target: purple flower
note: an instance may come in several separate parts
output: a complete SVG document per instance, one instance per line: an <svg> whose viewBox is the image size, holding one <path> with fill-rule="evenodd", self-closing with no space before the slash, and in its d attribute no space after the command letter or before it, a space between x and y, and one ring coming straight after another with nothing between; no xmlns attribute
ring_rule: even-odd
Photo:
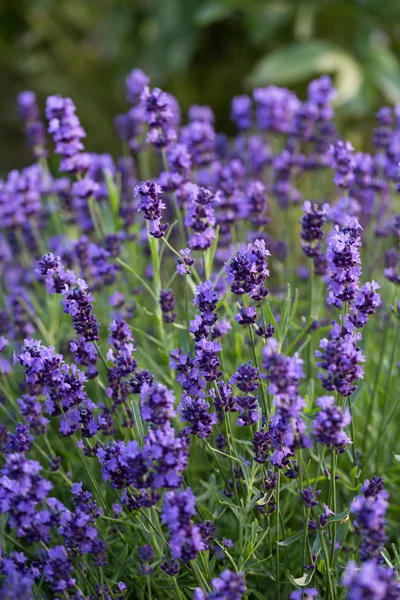
<svg viewBox="0 0 400 600"><path fill-rule="evenodd" d="M247 95L240 95L242 96L237 96L232 99L231 118L237 125L238 129L245 130L251 128L253 120L252 109L252 102L251 98Z"/></svg>
<svg viewBox="0 0 400 600"><path fill-rule="evenodd" d="M254 459L257 463L262 464L267 463L269 450L271 443L271 439L268 431L263 425L260 430L255 432L252 443L253 445Z"/></svg>
<svg viewBox="0 0 400 600"><path fill-rule="evenodd" d="M298 418L305 403L298 397L298 391L300 380L304 377L303 366L303 362L299 357L297 353L292 357L284 355L278 352L278 344L275 338L271 338L263 349L263 367L267 372L266 377L269 381L269 391L274 397L274 401L277 408L277 414L286 420L293 418Z"/></svg>
<svg viewBox="0 0 400 600"><path fill-rule="evenodd" d="M177 262L176 271L177 269L178 274L183 276L186 275L190 274L190 267L194 264L194 260L190 256L191 250L187 248L180 250L180 252L182 259Z"/></svg>
<svg viewBox="0 0 400 600"><path fill-rule="evenodd" d="M192 163L197 166L202 166L209 165L215 159L216 147L216 135L212 123L197 119L190 122L187 126L182 128L181 133L180 141L187 146L191 157Z"/></svg>
<svg viewBox="0 0 400 600"><path fill-rule="evenodd" d="M238 252L229 263L224 266L227 274L226 280L234 294L242 295L247 293L257 301L259 301L260 292L267 292L261 295L265 296L268 291L262 286L269 274L267 267L267 257L271 255L266 248L264 240L256 240L253 244L249 244L245 253Z"/></svg>
<svg viewBox="0 0 400 600"><path fill-rule="evenodd" d="M258 315L254 307L240 307L239 312L235 316L235 321L239 324L244 326L248 326L252 325L257 321Z"/></svg>
<svg viewBox="0 0 400 600"><path fill-rule="evenodd" d="M40 474L41 466L38 462L27 459L23 453L7 454L5 464L0 475L0 513L8 513L9 526L16 529L17 537L28 537L31 541L38 535L43 535L39 527L37 510L41 502L45 500L52 486L50 482L43 479Z"/></svg>
<svg viewBox="0 0 400 600"><path fill-rule="evenodd" d="M211 550L211 544L214 539L214 535L216 531L216 527L211 521L207 520L199 523L198 525L204 546L204 550Z"/></svg>
<svg viewBox="0 0 400 600"><path fill-rule="evenodd" d="M332 161L332 166L335 170L334 182L338 187L346 189L352 185L354 181L354 171L355 165L354 154L354 150L350 142L338 140L335 144L331 145L329 150Z"/></svg>
<svg viewBox="0 0 400 600"><path fill-rule="evenodd" d="M77 279L77 285L72 287L66 286L63 292L65 299L61 302L64 308L64 312L72 316L73 325L76 332L89 342L99 340L99 323L97 319L92 313L93 309L92 304L94 300L92 294L87 292L88 284L82 279Z"/></svg>
<svg viewBox="0 0 400 600"><path fill-rule="evenodd" d="M262 227L269 223L270 219L267 215L268 207L266 189L263 183L259 181L251 181L246 189L246 194L250 217L253 224Z"/></svg>
<svg viewBox="0 0 400 600"><path fill-rule="evenodd" d="M195 345L195 350L196 354L195 359L195 364L199 369L204 378L208 381L214 381L220 377L222 373L220 369L220 361L218 355L222 348L222 347L218 342L209 341L202 337Z"/></svg>
<svg viewBox="0 0 400 600"><path fill-rule="evenodd" d="M368 321L369 315L374 314L376 310L376 308L380 306L381 302L380 294L376 291L381 288L378 283L374 281L366 283L361 287L354 300L353 307L353 313L349 315L349 319L356 328L361 328L365 326Z"/></svg>
<svg viewBox="0 0 400 600"><path fill-rule="evenodd" d="M107 354L107 360L112 361L113 366L109 368L107 372L108 382L107 395L113 399L114 407L118 404L124 403L130 390L130 380L125 379L129 376L137 369L137 362L134 356L135 349L131 329L123 319L116 317L109 326L110 335L108 341L112 345Z"/></svg>
<svg viewBox="0 0 400 600"><path fill-rule="evenodd" d="M79 155L84 148L82 140L86 135L75 112L76 108L74 104L70 98L63 98L60 96L51 96L47 98L46 107L46 116L49 122L48 132L53 136L55 144L55 152L61 156L60 170L75 173L85 171L89 165L84 169Z"/></svg>
<svg viewBox="0 0 400 600"><path fill-rule="evenodd" d="M199 438L204 438L209 437L212 433L212 425L217 424L217 418L215 413L209 413L210 404L202 398L193 399L190 396L184 395L178 409L182 415L181 422L190 422L190 433L197 436Z"/></svg>
<svg viewBox="0 0 400 600"><path fill-rule="evenodd" d="M8 436L8 440L5 446L5 454L20 453L24 453L28 452L31 447L32 443L33 436L29 434L29 426L24 425L21 423L17 423L16 430L15 434L10 433Z"/></svg>
<svg viewBox="0 0 400 600"><path fill-rule="evenodd" d="M220 577L212 579L213 590L207 593L200 588L196 588L194 598L196 600L241 600L246 593L246 589L243 572L237 574L228 569L221 573Z"/></svg>
<svg viewBox="0 0 400 600"><path fill-rule="evenodd" d="M359 363L364 361L365 359L360 348L356 347L356 342L361 338L360 334L347 334L342 337L341 327L333 321L330 339L325 338L321 340L320 345L321 351L316 351L315 354L320 361L317 363L319 367L326 371L326 374L319 373L319 377L322 381L323 387L329 391L336 391L341 395L346 397L351 395L356 389L354 382L358 379L363 377L364 372L362 367Z"/></svg>
<svg viewBox="0 0 400 600"><path fill-rule="evenodd" d="M126 93L127 101L132 104L138 104L140 101L141 95L144 89L148 85L150 81L148 76L139 68L134 68L129 74L126 79Z"/></svg>
<svg viewBox="0 0 400 600"><path fill-rule="evenodd" d="M397 579L396 570L381 566L375 559L364 562L359 568L354 561L350 561L347 565L345 573L343 577L343 584L348 591L347 596L348 600L398 600L400 592L400 585Z"/></svg>
<svg viewBox="0 0 400 600"><path fill-rule="evenodd" d="M217 412L218 420L222 421L224 412L237 412L237 407L235 403L235 399L233 396L233 391L232 387L228 384L226 384L222 381L217 381L217 392L213 389L210 390L210 395L213 399L215 408Z"/></svg>
<svg viewBox="0 0 400 600"><path fill-rule="evenodd" d="M179 119L177 112L179 110L175 99L170 95L158 88L153 88L151 91L148 86L144 86L141 96L141 106L143 107L146 121L149 125L149 132L147 137L147 141L153 144L158 148L163 148L176 141L176 136L175 127Z"/></svg>
<svg viewBox="0 0 400 600"><path fill-rule="evenodd" d="M74 355L75 362L80 365L88 367L86 373L88 379L93 379L98 375L98 371L95 365L97 363L99 356L97 350L92 342L87 342L83 336L78 340L72 340L70 343L70 350Z"/></svg>
<svg viewBox="0 0 400 600"><path fill-rule="evenodd" d="M27 138L28 145L33 151L34 157L39 159L47 156L46 148L45 131L44 125L40 119L39 110L36 99L35 93L31 91L24 91L19 94L17 99L19 112L24 125L24 131Z"/></svg>
<svg viewBox="0 0 400 600"><path fill-rule="evenodd" d="M190 236L188 242L189 247L194 250L205 250L211 246L215 236L214 226L216 222L215 212L213 206L216 200L215 196L208 188L200 187L194 185L188 198L188 202L185 219L186 226L194 231Z"/></svg>
<svg viewBox="0 0 400 600"><path fill-rule="evenodd" d="M55 546L54 548L50 548L44 555L44 560L43 573L46 581L49 585L50 589L55 593L62 593L75 586L75 580L71 576L73 568L72 564L69 559L66 549L62 546Z"/></svg>
<svg viewBox="0 0 400 600"><path fill-rule="evenodd" d="M31 600L32 596L32 587L34 583L41 576L38 567L28 566L26 556L21 552L13 552L8 556L2 556L0 571L5 577L0 588L0 597L6 600Z"/></svg>
<svg viewBox="0 0 400 600"><path fill-rule="evenodd" d="M249 426L257 422L260 417L259 408L258 402L256 397L251 395L247 395L245 396L238 396L234 397L234 399L237 409L239 412L239 416L237 420L237 425L242 426Z"/></svg>
<svg viewBox="0 0 400 600"><path fill-rule="evenodd" d="M362 493L355 498L351 505L351 512L354 517L354 525L362 540L359 552L361 561L363 562L375 559L380 562L383 562L380 554L380 549L384 544L387 538L385 532L386 520L385 516L388 508L388 494L380 484L376 490L367 479L361 488Z"/></svg>
<svg viewBox="0 0 400 600"><path fill-rule="evenodd" d="M171 535L169 544L173 558L180 559L185 563L196 558L198 552L204 549L204 545L199 527L193 524L191 519L195 514L195 498L190 488L186 488L183 492L169 492L166 494L162 511L162 523L167 525Z"/></svg>
<svg viewBox="0 0 400 600"><path fill-rule="evenodd" d="M240 365L237 369L236 373L230 378L229 383L236 385L241 392L248 393L253 392L258 389L260 383L260 379L259 372L258 368L252 366L252 361L248 361L247 363Z"/></svg>
<svg viewBox="0 0 400 600"><path fill-rule="evenodd" d="M175 297L171 289L167 290L160 290L160 304L163 315L163 318L166 323L174 323L176 319L177 315L174 311L175 307Z"/></svg>
<svg viewBox="0 0 400 600"><path fill-rule="evenodd" d="M176 416L174 406L175 398L173 392L167 389L164 385L157 383L149 385L148 383L143 383L140 390L141 410L141 416L144 421L149 421L158 426L163 425L170 419Z"/></svg>
<svg viewBox="0 0 400 600"><path fill-rule="evenodd" d="M143 545L139 550L139 556L141 563L141 571L144 575L148 575L154 570L148 564L154 560L154 553L153 549L151 545Z"/></svg>
<svg viewBox="0 0 400 600"><path fill-rule="evenodd" d="M303 212L305 213L301 219L302 231L300 235L303 241L302 246L303 251L307 257L313 258L320 255L321 241L324 235L323 227L328 217L330 208L328 204L323 204L321 207L317 204L312 204L307 200L302 207Z"/></svg>
<svg viewBox="0 0 400 600"><path fill-rule="evenodd" d="M258 88L254 90L253 97L256 103L256 113L258 128L265 131L271 131L279 133L289 133L292 128L294 118L301 105L300 101L295 94L286 89L271 85L265 88Z"/></svg>
<svg viewBox="0 0 400 600"><path fill-rule="evenodd" d="M168 224L161 224L162 211L167 207L165 205L159 197L162 191L159 185L154 182L148 181L136 186L134 191L135 197L139 198L138 211L142 211L144 214L144 218L149 221L149 231L151 235L156 238L160 238L164 236L168 228Z"/></svg>
<svg viewBox="0 0 400 600"><path fill-rule="evenodd" d="M190 354L186 354L178 349L176 349L171 352L170 359L170 367L177 371L177 380L180 384L187 395L195 397L196 396L202 397L204 394L203 390L206 386L205 380L199 369L195 363L195 359Z"/></svg>
<svg viewBox="0 0 400 600"><path fill-rule="evenodd" d="M314 491L313 487L309 486L308 488L304 488L302 495L302 500L303 500L307 507L311 508L318 505L318 496L320 495L321 491L322 490L318 490Z"/></svg>
<svg viewBox="0 0 400 600"><path fill-rule="evenodd" d="M305 588L304 590L300 589L292 592L290 596L290 600L311 600L316 597L320 594L316 588Z"/></svg>
<svg viewBox="0 0 400 600"><path fill-rule="evenodd" d="M356 219L352 219L350 223L341 230L337 226L328 244L326 255L328 266L330 282L328 287L329 291L329 301L340 308L343 302L352 303L358 290L358 284L361 273L361 262L359 248L361 244L361 239L359 233L360 227Z"/></svg>
<svg viewBox="0 0 400 600"><path fill-rule="evenodd" d="M343 410L335 404L335 400L333 396L324 396L317 399L316 404L321 409L318 413L314 421L312 434L318 442L338 451L340 453L344 452L347 446L352 443L350 439L343 429L351 423L351 419L350 412L347 408Z"/></svg>

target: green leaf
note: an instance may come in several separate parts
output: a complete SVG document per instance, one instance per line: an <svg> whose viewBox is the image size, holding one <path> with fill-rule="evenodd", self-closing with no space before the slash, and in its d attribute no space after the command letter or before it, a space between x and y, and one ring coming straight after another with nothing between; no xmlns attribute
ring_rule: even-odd
<svg viewBox="0 0 400 600"><path fill-rule="evenodd" d="M329 518L328 522L331 523L344 521L348 516L350 513L350 507L338 514L333 517Z"/></svg>
<svg viewBox="0 0 400 600"><path fill-rule="evenodd" d="M283 84L294 83L310 78L319 70L317 67L319 58L325 54L336 50L335 45L329 42L315 40L310 42L297 43L289 45L274 51L265 56L256 64L247 81L250 86L267 85L273 83L277 85Z"/></svg>
<svg viewBox="0 0 400 600"><path fill-rule="evenodd" d="M318 564L317 569L321 574L325 574L326 572L325 563L323 559L322 558Z"/></svg>
<svg viewBox="0 0 400 600"><path fill-rule="evenodd" d="M285 353L287 355L291 354L290 353L301 339L302 339L308 330L311 326L313 321L313 317L311 316L310 316L306 324L298 335L293 341L288 348Z"/></svg>
<svg viewBox="0 0 400 600"><path fill-rule="evenodd" d="M289 546L299 540L303 538L303 531L301 531L283 541L276 543L280 546L286 547Z"/></svg>
<svg viewBox="0 0 400 600"><path fill-rule="evenodd" d="M363 73L361 67L350 54L334 43L321 40L314 40L289 45L270 53L261 59L255 66L246 81L249 87L259 86L271 84L286 85L301 82L321 73L331 73L336 74L336 87L338 91L338 102L343 104L350 101L358 92L363 81Z"/></svg>
<svg viewBox="0 0 400 600"><path fill-rule="evenodd" d="M303 574L303 576L298 578L294 578L290 572L291 571L287 571L287 576L290 582L294 585L299 587L308 586L311 581L314 575L314 571L313 570Z"/></svg>

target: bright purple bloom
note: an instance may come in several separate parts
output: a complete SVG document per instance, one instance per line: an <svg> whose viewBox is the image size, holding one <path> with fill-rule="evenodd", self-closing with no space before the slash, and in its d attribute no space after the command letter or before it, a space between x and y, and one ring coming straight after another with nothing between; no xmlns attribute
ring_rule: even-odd
<svg viewBox="0 0 400 600"><path fill-rule="evenodd" d="M1 574L5 576L0 589L0 597L6 600L31 600L33 592L31 587L40 576L40 571L36 566L28 566L26 556L21 552L13 552L8 556L3 555L1 560L0 569Z"/></svg>
<svg viewBox="0 0 400 600"><path fill-rule="evenodd" d="M334 182L338 187L346 189L352 185L354 181L354 170L355 166L354 155L354 149L350 142L338 140L335 144L331 145L329 150L332 161L332 166L335 170Z"/></svg>
<svg viewBox="0 0 400 600"><path fill-rule="evenodd" d="M239 312L235 316L235 320L239 325L248 326L252 325L257 321L258 315L254 307L240 307ZM265 288L263 288L266 292Z"/></svg>
<svg viewBox="0 0 400 600"><path fill-rule="evenodd" d="M271 439L268 431L263 425L260 430L255 432L252 443L253 445L254 459L257 463L262 464L267 463L269 450L271 443Z"/></svg>
<svg viewBox="0 0 400 600"><path fill-rule="evenodd" d="M388 494L383 488L380 481L378 487L370 484L372 483L367 479L360 490L362 493L355 497L351 505L351 512L354 517L354 525L362 540L359 552L361 561L364 562L374 558L379 562L383 562L380 553L380 549L384 544L387 538L385 533L386 519L386 514L388 506Z"/></svg>
<svg viewBox="0 0 400 600"><path fill-rule="evenodd" d="M215 237L214 226L216 222L215 212L213 206L216 200L215 196L208 188L200 187L194 185L188 198L188 202L185 219L186 226L194 231L190 236L188 242L189 247L194 250L204 250L210 247Z"/></svg>
<svg viewBox="0 0 400 600"><path fill-rule="evenodd" d="M340 453L344 452L347 446L352 442L344 430L351 422L350 410L347 408L343 410L335 404L335 398L332 396L324 396L317 399L316 404L321 409L318 413L314 421L312 434L319 443L327 446L332 449L336 449Z"/></svg>
<svg viewBox="0 0 400 600"><path fill-rule="evenodd" d="M397 579L396 570L386 567L381 566L375 559L364 562L359 568L354 561L350 561L347 565L345 573L343 577L343 584L348 591L347 600L398 600L400 593L400 585Z"/></svg>
<svg viewBox="0 0 400 600"><path fill-rule="evenodd" d="M160 300L159 300L163 316L164 321L167 323L174 323L178 313L174 312L175 306L175 297L171 289L168 290L161 290L160 293Z"/></svg>
<svg viewBox="0 0 400 600"><path fill-rule="evenodd" d="M66 549L62 546L55 546L54 548L50 548L44 555L44 563L43 572L45 579L53 593L62 593L75 586L75 579L71 577L73 567L68 557Z"/></svg>
<svg viewBox="0 0 400 600"><path fill-rule="evenodd" d="M195 514L195 498L190 488L186 488L183 492L169 492L166 494L162 511L162 522L167 525L171 535L169 544L173 558L179 558L185 563L196 558L198 552L204 549L204 545L199 527L193 524L191 519Z"/></svg>
<svg viewBox="0 0 400 600"><path fill-rule="evenodd" d="M201 338L195 345L195 364L199 369L204 378L208 381L214 381L220 377L222 373L220 369L221 364L218 355L222 348L220 344L216 342L206 340L205 338Z"/></svg>
<svg viewBox="0 0 400 600"><path fill-rule="evenodd" d="M305 487L302 494L302 498L307 507L311 508L318 505L318 496L320 495L321 491L322 490L318 490L314 491L314 487L310 486L306 488Z"/></svg>
<svg viewBox="0 0 400 600"><path fill-rule="evenodd" d="M46 109L46 116L49 122L49 126L48 131L53 137L55 144L55 152L61 156L60 170L73 173L86 171L90 164L84 166L80 154L84 147L82 141L86 135L76 114L76 107L70 98L63 98L60 96L51 96L47 98Z"/></svg>
<svg viewBox="0 0 400 600"><path fill-rule="evenodd" d="M82 279L78 279L75 286L71 287L66 287L63 292L65 299L61 302L64 308L64 312L71 315L74 328L78 335L81 335L87 342L99 340L99 323L97 319L92 313L93 310L92 303L94 299L91 293L86 291L88 287L87 283Z"/></svg>
<svg viewBox="0 0 400 600"><path fill-rule="evenodd" d="M33 436L29 432L29 426L24 425L21 423L17 423L15 434L10 433L8 436L8 440L5 446L5 454L24 453L28 452L31 447Z"/></svg>
<svg viewBox="0 0 400 600"><path fill-rule="evenodd" d="M212 431L212 426L217 423L217 418L215 413L209 413L210 404L202 398L193 399L190 396L184 395L178 408L182 416L181 422L190 422L190 433L197 436L199 438L205 438L211 435Z"/></svg>
<svg viewBox="0 0 400 600"><path fill-rule="evenodd" d="M302 228L301 237L303 241L302 246L303 251L307 257L313 258L320 254L321 241L324 235L323 227L328 217L330 208L328 204L323 204L321 207L317 204L312 204L307 200L302 207L304 214L301 220Z"/></svg>
<svg viewBox="0 0 400 600"><path fill-rule="evenodd" d="M360 348L356 347L356 342L361 338L360 334L354 334L346 333L343 337L340 325L334 322L329 340L325 338L321 340L320 345L321 351L316 351L315 354L320 361L317 363L320 368L326 371L326 374L319 373L319 377L322 381L323 387L329 391L336 391L341 395L346 397L351 395L355 391L356 387L354 384L356 380L363 377L364 372L361 364L365 359Z"/></svg>
<svg viewBox="0 0 400 600"><path fill-rule="evenodd" d="M129 103L134 104L138 104L140 101L141 95L145 87L149 84L150 80L148 76L139 68L134 68L129 74L126 79L126 96Z"/></svg>
<svg viewBox="0 0 400 600"><path fill-rule="evenodd" d="M29 91L23 91L18 96L18 107L21 119L24 125L24 131L27 138L28 146L33 149L34 158L39 159L47 156L46 147L45 130L44 125L40 119L39 109L37 104L35 92Z"/></svg>
<svg viewBox="0 0 400 600"><path fill-rule="evenodd" d="M233 397L239 414L237 421L237 425L242 426L249 426L257 422L260 417L259 408L258 402L256 397L251 395L244 396L239 396Z"/></svg>
<svg viewBox="0 0 400 600"><path fill-rule="evenodd" d="M266 189L264 184L259 181L251 181L246 189L246 194L250 217L253 224L257 226L264 226L269 223L270 219L267 215L268 207Z"/></svg>
<svg viewBox="0 0 400 600"><path fill-rule="evenodd" d="M252 361L248 361L247 363L240 365L237 369L236 373L230 378L229 383L236 385L241 392L248 393L255 392L253 391L257 390L260 384L260 379L259 372L258 368L252 366Z"/></svg>
<svg viewBox="0 0 400 600"><path fill-rule="evenodd" d="M231 112L231 118L236 124L239 130L245 130L251 128L253 122L252 107L252 102L251 98L247 95L240 95L242 96L237 96L232 99Z"/></svg>
<svg viewBox="0 0 400 600"><path fill-rule="evenodd" d="M224 266L227 273L226 280L230 286L233 293L239 295L248 294L257 301L261 301L268 292L264 286L265 279L270 275L267 266L267 258L271 253L266 249L264 240L256 240L253 244L249 244L245 253L238 252L229 263Z"/></svg>
<svg viewBox="0 0 400 600"><path fill-rule="evenodd" d="M149 221L149 231L151 235L156 238L160 238L164 236L168 228L168 224L161 224L162 211L167 207L158 196L163 192L158 184L150 181L146 182L143 182L135 187L135 197L139 198L138 211L143 211L145 219Z"/></svg>
<svg viewBox="0 0 400 600"><path fill-rule="evenodd" d="M297 112L300 108L301 104L296 95L287 89L271 85L265 88L258 88L254 90L253 97L256 103L256 114L258 127L262 130L280 133L289 133L292 128L294 119Z"/></svg>
<svg viewBox="0 0 400 600"><path fill-rule="evenodd" d="M330 280L329 287L329 301L339 308L343 302L352 303L358 290L358 284L361 273L361 262L359 248L361 244L361 240L359 232L360 226L355 218L350 223L341 230L337 227L328 244L326 255L328 266Z"/></svg>
<svg viewBox="0 0 400 600"><path fill-rule="evenodd" d="M173 392L169 390L163 385L158 383L152 384L143 383L140 393L141 407L141 416L144 421L149 421L158 426L163 425L170 419L176 416L174 406L175 398Z"/></svg>
<svg viewBox="0 0 400 600"><path fill-rule="evenodd" d="M228 569L221 573L220 577L212 579L213 590L207 593L197 587L195 590L194 600L242 600L242 599L246 592L246 588L243 573L236 573Z"/></svg>
<svg viewBox="0 0 400 600"><path fill-rule="evenodd" d="M360 289L354 300L353 307L353 313L349 315L349 319L356 328L361 328L365 326L368 321L369 315L374 314L376 310L376 308L380 306L381 302L380 294L376 292L381 286L375 281L364 283Z"/></svg>
<svg viewBox="0 0 400 600"><path fill-rule="evenodd" d="M37 511L39 506L47 497L52 485L40 476L41 465L36 461L28 460L23 453L7 454L5 464L0 475L0 512L8 515L9 526L16 529L17 536L26 537L32 541L45 534L40 530L40 515Z"/></svg>

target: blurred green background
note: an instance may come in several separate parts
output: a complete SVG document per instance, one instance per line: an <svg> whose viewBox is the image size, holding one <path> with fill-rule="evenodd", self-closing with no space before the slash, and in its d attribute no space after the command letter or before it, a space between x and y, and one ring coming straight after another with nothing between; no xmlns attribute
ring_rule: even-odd
<svg viewBox="0 0 400 600"><path fill-rule="evenodd" d="M230 132L229 105L232 96L257 86L272 83L291 86L303 95L310 79L321 73L331 73L338 88L342 125L352 133L365 130L371 126L374 111L382 104L400 102L400 0L394 0L127 0L0 0L0 173L29 163L30 157L25 147L16 111L15 98L19 91L30 88L37 93L42 107L47 94L59 93L73 97L88 135L87 148L91 150L117 152L118 148L112 121L114 114L125 110L124 81L126 74L134 67L139 66L151 75L153 84L161 86L177 96L184 111L193 102L210 104L216 112L218 129Z"/></svg>

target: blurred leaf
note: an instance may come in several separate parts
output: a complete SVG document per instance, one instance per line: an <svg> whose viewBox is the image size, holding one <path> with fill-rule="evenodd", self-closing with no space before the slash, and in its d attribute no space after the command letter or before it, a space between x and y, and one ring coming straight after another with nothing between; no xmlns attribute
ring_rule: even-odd
<svg viewBox="0 0 400 600"><path fill-rule="evenodd" d="M274 83L278 85L283 84L295 83L313 75L318 71L318 60L323 53L335 52L335 46L329 42L323 41L314 41L310 42L294 44L282 48L269 54L260 60L255 66L246 80L250 86L260 86Z"/></svg>
<svg viewBox="0 0 400 600"><path fill-rule="evenodd" d="M195 16L195 20L198 25L202 27L205 27L222 20L228 17L233 13L234 7L230 6L223 2L212 2L204 4L196 11Z"/></svg>
<svg viewBox="0 0 400 600"><path fill-rule="evenodd" d="M344 103L350 100L358 91L363 79L361 68L351 56L339 47L330 42L314 40L309 42L294 44L272 53L263 58L255 67L249 76L247 81L250 86L256 86L270 84L282 84L286 85L296 83L322 73L330 73L336 75L336 84L338 91L338 102Z"/></svg>

